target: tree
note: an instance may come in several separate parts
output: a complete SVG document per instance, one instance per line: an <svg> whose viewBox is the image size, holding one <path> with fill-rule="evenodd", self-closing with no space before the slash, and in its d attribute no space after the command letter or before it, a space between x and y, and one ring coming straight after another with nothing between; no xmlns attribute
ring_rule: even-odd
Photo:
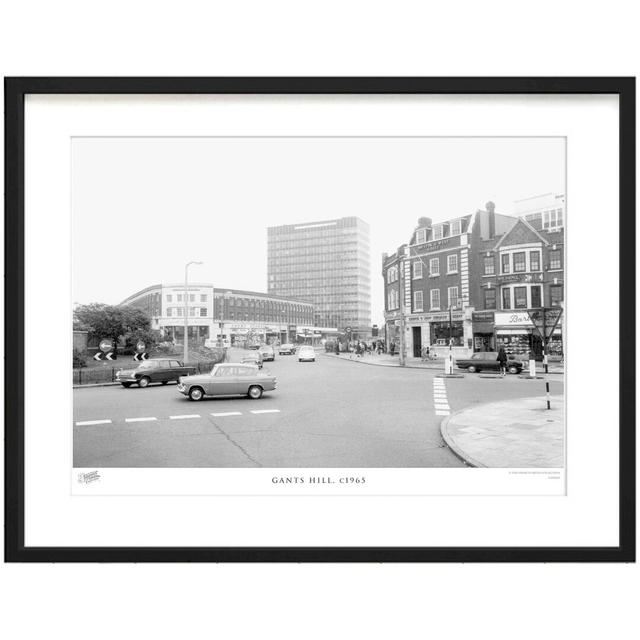
<svg viewBox="0 0 640 640"><path fill-rule="evenodd" d="M147 313L140 309L129 306L108 305L100 303L94 303L87 305L79 305L74 312L74 328L88 331L88 338L97 340L110 338L116 345L121 337L129 344L141 340L147 344L155 344L158 332L151 331L151 320Z"/></svg>

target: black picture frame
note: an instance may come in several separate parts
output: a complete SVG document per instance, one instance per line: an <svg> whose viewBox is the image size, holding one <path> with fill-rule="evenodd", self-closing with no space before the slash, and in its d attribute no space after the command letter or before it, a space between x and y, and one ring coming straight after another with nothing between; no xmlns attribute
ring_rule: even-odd
<svg viewBox="0 0 640 640"><path fill-rule="evenodd" d="M635 562L635 78L627 77L231 77L206 78L184 77L26 77L5 79L5 449L5 561L12 562ZM418 94L616 94L619 99L620 220L619 287L621 304L620 343L626 346L620 350L619 497L619 545L610 547L207 547L26 547L24 536L25 501L24 480L24 274L24 208L25 96L29 94Z"/></svg>

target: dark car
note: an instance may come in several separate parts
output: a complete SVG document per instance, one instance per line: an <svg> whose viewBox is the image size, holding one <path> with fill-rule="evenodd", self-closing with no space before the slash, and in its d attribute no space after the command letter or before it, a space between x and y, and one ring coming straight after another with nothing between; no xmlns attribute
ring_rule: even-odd
<svg viewBox="0 0 640 640"><path fill-rule="evenodd" d="M470 373L485 371L500 371L500 362L497 360L498 352L479 352L474 354L468 359L456 359L457 368L465 369ZM520 361L510 359L507 363L507 371L513 374L517 374L522 371L523 365Z"/></svg>
<svg viewBox="0 0 640 640"><path fill-rule="evenodd" d="M243 355L241 359L241 364L252 364L257 365L260 370L263 365L263 360L262 356L260 352L249 351L249 352Z"/></svg>
<svg viewBox="0 0 640 640"><path fill-rule="evenodd" d="M200 375L183 377L179 380L178 391L192 400L198 401L207 396L224 396L245 395L252 399L259 399L264 392L273 391L277 386L276 378L272 375L260 373L255 365L231 363L216 364L210 373Z"/></svg>
<svg viewBox="0 0 640 640"><path fill-rule="evenodd" d="M294 344L286 343L281 345L280 346L278 350L279 354L280 355L291 355L295 354L296 349Z"/></svg>
<svg viewBox="0 0 640 640"><path fill-rule="evenodd" d="M273 346L268 345L264 345L260 347L259 352L262 357L263 361L275 361L275 351Z"/></svg>
<svg viewBox="0 0 640 640"><path fill-rule="evenodd" d="M174 359L150 359L143 362L137 367L130 369L122 369L116 373L116 381L121 383L123 387L127 388L134 384L144 388L153 383L167 384L170 380L177 382L180 377L195 374L196 370L195 367L187 366L183 366L182 362Z"/></svg>

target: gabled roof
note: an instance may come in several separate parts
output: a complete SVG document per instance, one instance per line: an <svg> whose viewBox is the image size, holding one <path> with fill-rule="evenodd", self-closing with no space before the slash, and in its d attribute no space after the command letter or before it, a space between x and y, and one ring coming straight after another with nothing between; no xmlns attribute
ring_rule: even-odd
<svg viewBox="0 0 640 640"><path fill-rule="evenodd" d="M538 232L531 224L521 217L517 219L511 228L507 232L502 235L494 247L494 251L498 249L510 235L518 226L518 225L522 225L541 241L545 246L549 244L549 241ZM508 243L506 243L508 247Z"/></svg>

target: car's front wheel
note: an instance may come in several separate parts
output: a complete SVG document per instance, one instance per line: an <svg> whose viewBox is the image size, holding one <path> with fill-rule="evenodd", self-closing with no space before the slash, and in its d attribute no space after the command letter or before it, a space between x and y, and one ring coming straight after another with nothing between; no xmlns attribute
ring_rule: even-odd
<svg viewBox="0 0 640 640"><path fill-rule="evenodd" d="M192 387L189 392L189 398L193 401L197 401L201 400L204 396L204 392L202 388L198 387Z"/></svg>
<svg viewBox="0 0 640 640"><path fill-rule="evenodd" d="M252 399L260 399L263 393L263 389L260 386L254 385L249 388L248 392L248 396Z"/></svg>
<svg viewBox="0 0 640 640"><path fill-rule="evenodd" d="M476 371L476 367L472 365L470 365L467 369L468 372L471 373L475 373Z"/></svg>
<svg viewBox="0 0 640 640"><path fill-rule="evenodd" d="M138 386L141 388L147 388L150 383L151 382L149 377L145 376L144 376L138 380Z"/></svg>

